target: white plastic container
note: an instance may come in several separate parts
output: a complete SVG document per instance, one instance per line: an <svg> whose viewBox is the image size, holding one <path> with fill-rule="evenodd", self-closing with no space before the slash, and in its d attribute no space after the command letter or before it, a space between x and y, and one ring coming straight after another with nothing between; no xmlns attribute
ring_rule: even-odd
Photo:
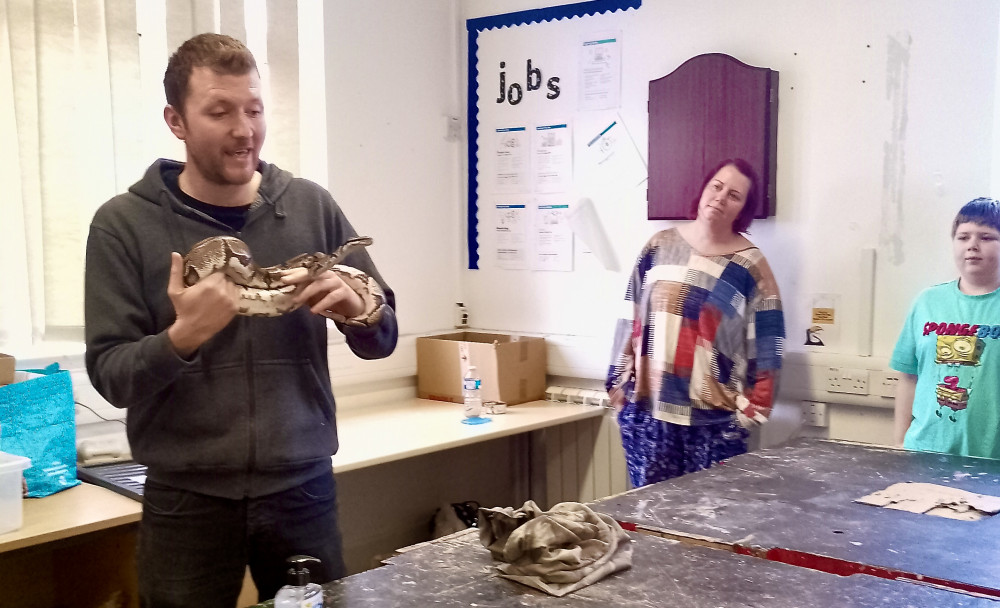
<svg viewBox="0 0 1000 608"><path fill-rule="evenodd" d="M23 506L22 471L30 467L32 462L28 458L0 452L0 534L2 534L20 529L23 523Z"/></svg>

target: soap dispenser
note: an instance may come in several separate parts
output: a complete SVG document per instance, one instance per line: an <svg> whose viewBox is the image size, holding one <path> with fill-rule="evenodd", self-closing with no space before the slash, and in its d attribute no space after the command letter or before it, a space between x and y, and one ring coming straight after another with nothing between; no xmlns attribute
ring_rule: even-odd
<svg viewBox="0 0 1000 608"><path fill-rule="evenodd" d="M316 558L303 555L296 555L286 559L290 567L287 572L288 576L288 584L280 588L276 595L274 604L275 608L323 608L323 592L321 586L310 581L310 573L309 566L317 567L322 563Z"/></svg>

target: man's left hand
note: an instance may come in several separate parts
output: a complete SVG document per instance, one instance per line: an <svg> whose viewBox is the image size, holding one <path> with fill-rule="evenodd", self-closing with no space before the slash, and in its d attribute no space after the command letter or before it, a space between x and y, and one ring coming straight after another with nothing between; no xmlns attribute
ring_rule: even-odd
<svg viewBox="0 0 1000 608"><path fill-rule="evenodd" d="M309 276L308 270L301 268L295 268L284 273L282 279L285 284L298 286L294 300L297 304L307 306L315 314L323 314L329 312L341 315L346 318L352 318L365 312L365 303L361 296L348 285L332 270L328 270L314 278Z"/></svg>

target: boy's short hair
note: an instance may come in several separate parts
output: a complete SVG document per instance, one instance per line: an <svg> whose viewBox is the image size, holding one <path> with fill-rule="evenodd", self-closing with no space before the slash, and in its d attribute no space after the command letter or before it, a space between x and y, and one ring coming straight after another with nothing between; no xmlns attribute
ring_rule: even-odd
<svg viewBox="0 0 1000 608"><path fill-rule="evenodd" d="M959 211L954 220L950 236L954 237L960 224L967 223L973 223L992 228L1000 232L1000 201L989 197L979 197L965 204Z"/></svg>
<svg viewBox="0 0 1000 608"><path fill-rule="evenodd" d="M167 103L183 116L184 112L184 103L188 94L189 81L193 69L197 67L208 67L218 74L233 75L242 75L257 69L255 58L248 48L240 41L227 35L211 33L204 33L195 36L186 41L173 53L168 62L163 81Z"/></svg>

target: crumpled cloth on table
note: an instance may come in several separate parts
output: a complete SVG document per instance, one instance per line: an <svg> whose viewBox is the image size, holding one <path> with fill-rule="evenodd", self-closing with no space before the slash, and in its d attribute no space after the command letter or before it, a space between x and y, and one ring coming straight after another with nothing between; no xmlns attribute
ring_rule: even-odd
<svg viewBox="0 0 1000 608"><path fill-rule="evenodd" d="M506 562L498 567L503 577L519 582L555 596L561 597L600 580L613 573L630 568L632 563L632 546L628 535L612 517L595 512L581 503L565 502L554 505L550 511L543 511L530 499L519 510L509 507L479 508L478 525L481 544L490 550L493 558Z"/></svg>

